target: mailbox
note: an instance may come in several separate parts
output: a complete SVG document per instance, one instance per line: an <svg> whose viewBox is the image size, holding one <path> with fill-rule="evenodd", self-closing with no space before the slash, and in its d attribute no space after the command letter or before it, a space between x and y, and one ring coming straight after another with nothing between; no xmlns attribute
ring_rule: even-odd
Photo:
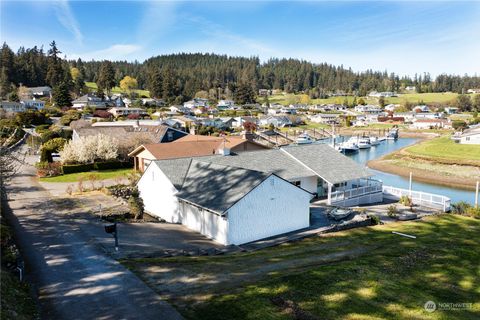
<svg viewBox="0 0 480 320"><path fill-rule="evenodd" d="M104 224L105 232L111 234L116 232L116 223L112 224L109 224L105 225Z"/></svg>

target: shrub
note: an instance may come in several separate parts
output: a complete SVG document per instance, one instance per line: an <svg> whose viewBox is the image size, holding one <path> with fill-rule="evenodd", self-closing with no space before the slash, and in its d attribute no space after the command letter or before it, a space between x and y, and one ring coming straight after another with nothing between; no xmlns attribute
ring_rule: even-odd
<svg viewBox="0 0 480 320"><path fill-rule="evenodd" d="M90 171L94 169L94 167L92 163L87 163L89 164L83 164L63 165L62 167L64 175L65 174L81 172L86 172Z"/></svg>
<svg viewBox="0 0 480 320"><path fill-rule="evenodd" d="M476 207L470 206L472 207L468 208L466 214L475 218L476 218L480 219L480 207L474 208Z"/></svg>
<svg viewBox="0 0 480 320"><path fill-rule="evenodd" d="M390 217L395 217L398 213L397 209L395 205L390 205L387 209L387 215Z"/></svg>
<svg viewBox="0 0 480 320"><path fill-rule="evenodd" d="M96 185L95 184L97 180L98 182L99 178L98 174L92 173L88 175L87 178L89 181L91 185L91 190L95 190L96 189Z"/></svg>
<svg viewBox="0 0 480 320"><path fill-rule="evenodd" d="M411 198L405 195L400 198L399 203L405 206L411 207L413 204Z"/></svg>
<svg viewBox="0 0 480 320"><path fill-rule="evenodd" d="M370 217L372 225L378 225L382 224L382 223L379 217L374 215L371 215Z"/></svg>
<svg viewBox="0 0 480 320"><path fill-rule="evenodd" d="M40 162L36 164L37 170L37 176L40 177L48 177L57 176L62 174L62 168L60 163L58 162L53 162L49 163L44 161L45 162Z"/></svg>
<svg viewBox="0 0 480 320"><path fill-rule="evenodd" d="M130 209L131 214L134 216L134 219L141 219L143 218L144 208L143 201L140 197L136 196L138 197L131 197L128 201L128 202Z"/></svg>
<svg viewBox="0 0 480 320"><path fill-rule="evenodd" d="M39 125L35 128L35 132L39 134L41 134L48 131L50 127L50 124L41 124L43 125Z"/></svg>
<svg viewBox="0 0 480 320"><path fill-rule="evenodd" d="M83 193L84 191L83 180L84 179L80 178L78 180L77 186L78 192Z"/></svg>
<svg viewBox="0 0 480 320"><path fill-rule="evenodd" d="M102 170L117 169L126 167L124 162L116 161L109 161L105 162L95 162L94 165L94 169L97 170Z"/></svg>
<svg viewBox="0 0 480 320"><path fill-rule="evenodd" d="M462 201L452 204L452 213L461 215L466 214L469 208L471 208L471 205L468 203L464 201Z"/></svg>

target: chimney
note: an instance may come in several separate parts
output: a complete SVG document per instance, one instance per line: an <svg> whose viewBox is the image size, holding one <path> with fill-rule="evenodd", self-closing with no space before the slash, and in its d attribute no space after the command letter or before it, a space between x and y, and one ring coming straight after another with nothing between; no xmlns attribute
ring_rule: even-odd
<svg viewBox="0 0 480 320"><path fill-rule="evenodd" d="M249 141L253 141L254 139L254 134L252 132L248 131L243 131L241 136L243 140L244 139Z"/></svg>
<svg viewBox="0 0 480 320"><path fill-rule="evenodd" d="M230 149L228 148L225 147L218 149L218 154L225 156L231 155L230 154Z"/></svg>

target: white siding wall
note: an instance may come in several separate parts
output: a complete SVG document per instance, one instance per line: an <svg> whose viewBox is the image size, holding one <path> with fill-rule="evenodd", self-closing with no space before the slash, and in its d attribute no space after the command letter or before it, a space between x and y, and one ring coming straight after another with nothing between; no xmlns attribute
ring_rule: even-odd
<svg viewBox="0 0 480 320"><path fill-rule="evenodd" d="M180 215L179 204L176 196L177 190L163 172L159 169L157 165L153 164L147 167L147 169L138 183L138 189L143 200L146 212L172 223L176 223L180 222Z"/></svg>
<svg viewBox="0 0 480 320"><path fill-rule="evenodd" d="M186 226L191 229L200 233L222 244L227 245L227 221L218 215L209 211L196 207L188 203L182 201L180 205L182 209L181 217L181 222Z"/></svg>
<svg viewBox="0 0 480 320"><path fill-rule="evenodd" d="M465 136L467 137L462 137L460 141L461 144L480 144L480 134L474 134L476 135Z"/></svg>
<svg viewBox="0 0 480 320"><path fill-rule="evenodd" d="M311 195L287 182L275 176L271 176L254 189L230 209L227 214L228 224L228 244L240 244L304 228L309 226L309 208Z"/></svg>
<svg viewBox="0 0 480 320"><path fill-rule="evenodd" d="M312 176L310 177L305 177L298 179L301 182L300 187L311 193L316 193L317 191L317 181L318 177L316 176Z"/></svg>

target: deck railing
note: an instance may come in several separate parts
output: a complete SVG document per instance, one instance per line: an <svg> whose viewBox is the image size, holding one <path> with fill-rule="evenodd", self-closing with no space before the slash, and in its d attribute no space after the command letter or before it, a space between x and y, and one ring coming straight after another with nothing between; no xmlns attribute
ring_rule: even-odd
<svg viewBox="0 0 480 320"><path fill-rule="evenodd" d="M441 195L429 193L418 191L411 191L407 189L397 188L389 186L383 186L383 192L385 197L397 200L403 196L409 196L414 204L420 205L431 208L443 210L443 212L448 212L451 208L451 199L447 197Z"/></svg>
<svg viewBox="0 0 480 320"><path fill-rule="evenodd" d="M332 192L331 197L331 203L335 202L345 200L351 199L362 196L378 192L382 192L382 183L374 180L370 180L371 184L372 185L368 185L350 189Z"/></svg>

